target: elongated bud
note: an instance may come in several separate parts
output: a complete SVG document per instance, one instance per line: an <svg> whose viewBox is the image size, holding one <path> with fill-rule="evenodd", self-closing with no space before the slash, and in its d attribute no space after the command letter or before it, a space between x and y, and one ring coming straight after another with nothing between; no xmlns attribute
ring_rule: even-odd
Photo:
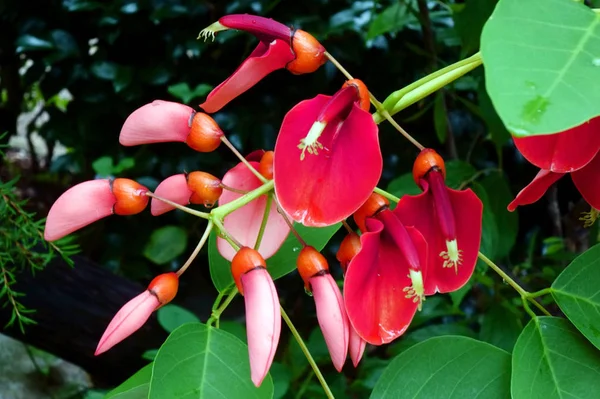
<svg viewBox="0 0 600 399"><path fill-rule="evenodd" d="M369 92L365 84L361 80L357 79L352 79L345 82L342 87L343 88L350 86L354 87L358 92L358 96L360 100L360 108L365 111L369 111L370 107L370 97Z"/></svg>
<svg viewBox="0 0 600 399"><path fill-rule="evenodd" d="M194 204L201 204L208 208L212 207L218 201L224 189L221 186L221 180L214 176L208 173L199 171L188 173L187 178L187 183L189 188L193 193L189 201Z"/></svg>
<svg viewBox="0 0 600 399"><path fill-rule="evenodd" d="M361 232L366 232L366 225L365 220L370 217L373 217L383 210L389 209L389 201L384 197L376 193L372 193L368 200L354 213L353 217Z"/></svg>
<svg viewBox="0 0 600 399"><path fill-rule="evenodd" d="M131 215L139 213L144 210L148 203L149 197L145 195L149 190L140 184L130 179L118 178L112 182L112 190L116 200L114 207L114 213L118 215Z"/></svg>
<svg viewBox="0 0 600 399"><path fill-rule="evenodd" d="M249 247L242 247L233 258L231 264L231 270L233 278L239 291L243 296L244 290L241 280L242 276L257 268L261 268L266 269L266 262L259 252Z"/></svg>
<svg viewBox="0 0 600 399"><path fill-rule="evenodd" d="M196 112L191 116L190 131L185 142L193 149L199 152L211 152L218 148L221 143L221 138L224 134L223 132L213 118L206 114L201 112Z"/></svg>
<svg viewBox="0 0 600 399"><path fill-rule="evenodd" d="M416 159L413 166L413 177L416 184L421 187L420 180L425 178L432 170L440 172L445 180L446 174L445 164L442 158L437 152L432 149L426 149L422 150Z"/></svg>
<svg viewBox="0 0 600 399"><path fill-rule="evenodd" d="M339 249L336 255L336 259L339 261L343 271L345 272L350 261L360 252L361 246L360 237L356 233L352 232L347 235L342 241Z"/></svg>
<svg viewBox="0 0 600 399"><path fill-rule="evenodd" d="M96 356L107 351L142 327L154 311L163 305L169 303L176 295L178 288L178 276L174 273L167 273L156 276L149 285L148 289L131 300L122 307L112 319L101 338L95 352Z"/></svg>
<svg viewBox="0 0 600 399"><path fill-rule="evenodd" d="M270 180L273 179L273 169L274 151L267 151L262 155L258 169L258 172L266 178Z"/></svg>
<svg viewBox="0 0 600 399"><path fill-rule="evenodd" d="M300 252L297 261L297 268L305 284L305 288L309 293L311 290L310 283L310 279L315 276L329 273L329 267L326 258L312 246L305 246Z"/></svg>
<svg viewBox="0 0 600 399"><path fill-rule="evenodd" d="M295 60L291 61L286 67L292 74L301 74L314 72L327 61L325 54L325 49L313 36L306 32L301 30L295 30L292 37L292 49L296 57Z"/></svg>

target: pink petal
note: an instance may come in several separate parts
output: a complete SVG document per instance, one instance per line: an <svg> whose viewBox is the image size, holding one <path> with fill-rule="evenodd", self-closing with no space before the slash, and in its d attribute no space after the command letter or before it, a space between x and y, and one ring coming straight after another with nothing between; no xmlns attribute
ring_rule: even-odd
<svg viewBox="0 0 600 399"><path fill-rule="evenodd" d="M405 295L404 288L412 285L408 264L393 240L383 229L383 223L375 219L367 219L368 231L361 235L361 250L350 262L346 271L344 287L344 297L348 318L356 333L367 342L374 345L381 345L392 341L402 335L408 327L419 305ZM421 257L420 264L426 264L427 244L421 234L415 229L406 227Z"/></svg>
<svg viewBox="0 0 600 399"><path fill-rule="evenodd" d="M257 268L241 276L244 294L246 313L247 338L248 342L251 373L251 378L255 386L259 387L268 372L272 363L278 345L281 327L281 318L279 300L274 284L266 269L262 268Z"/></svg>
<svg viewBox="0 0 600 399"><path fill-rule="evenodd" d="M266 195L261 197L241 207L225 217L224 226L228 232L244 246L254 248L262 222L267 200ZM266 259L274 255L286 239L290 229L282 216L278 213L276 204L272 200L267 223L258 252ZM240 163L226 173L222 180L224 185L245 191L250 191L262 186L261 182L244 164ZM225 239L217 238L217 247L221 255L231 262L236 252ZM242 194L224 190L219 200L219 205L224 205L242 196ZM258 162L249 162L253 167L258 168Z"/></svg>
<svg viewBox="0 0 600 399"><path fill-rule="evenodd" d="M544 195L548 188L564 175L564 173L556 173L546 170L540 170L531 183L530 183L519 192L516 197L507 207L510 212L514 211L518 206L531 204L536 202Z"/></svg>
<svg viewBox="0 0 600 399"><path fill-rule="evenodd" d="M268 44L261 42L250 55L238 68L230 77L210 92L205 102L200 105L206 113L213 113L218 111L232 100L252 87L267 75L275 70L284 68L290 62L296 58L287 42L278 39Z"/></svg>
<svg viewBox="0 0 600 399"><path fill-rule="evenodd" d="M147 104L136 110L127 118L121 130L119 140L120 144L127 146L164 142L185 142L190 131L190 119L194 111L191 107L181 104L173 102L159 100L155 100L154 102Z"/></svg>
<svg viewBox="0 0 600 399"><path fill-rule="evenodd" d="M96 356L107 351L139 329L148 319L155 309L157 309L160 305L159 299L148 290L146 290L125 304L112 319L101 338L95 352Z"/></svg>
<svg viewBox="0 0 600 399"><path fill-rule="evenodd" d="M404 195L393 212L407 226L413 226L421 232L428 244L429 251L427 277L425 281L425 295L432 295L437 292L444 293L456 291L467 283L475 268L481 240L483 204L471 189L459 191L447 188L449 198L454 216L458 248L462 253L462 261L456 270L452 267L443 267L444 260L439 254L447 250L446 239L439 227L435 212L435 207L432 194L429 190L426 182L422 179L421 183L425 190L422 194L416 196Z"/></svg>
<svg viewBox="0 0 600 399"><path fill-rule="evenodd" d="M530 162L539 168L548 170L558 173L565 173L574 171L580 169L590 162L600 149L600 116L582 124L576 127L557 134L533 136L529 137L519 138L514 137L514 143L524 157Z"/></svg>
<svg viewBox="0 0 600 399"><path fill-rule="evenodd" d="M161 182L157 187L154 193L159 196L181 205L187 205L193 193L188 186L186 176L185 174L177 174L169 177ZM151 204L151 211L152 215L157 216L174 209L175 208L159 200L153 198Z"/></svg>
<svg viewBox="0 0 600 399"><path fill-rule="evenodd" d="M55 241L77 230L113 213L113 207L116 202L116 199L112 192L109 179L100 179L83 182L72 187L60 196L52 206L49 212L46 222L44 237L47 241Z"/></svg>
<svg viewBox="0 0 600 399"><path fill-rule="evenodd" d="M366 341L360 337L360 335L356 332L352 326L350 326L349 331L349 351L352 362L355 368L357 367L364 353L366 346Z"/></svg>
<svg viewBox="0 0 600 399"><path fill-rule="evenodd" d="M596 156L592 161L583 168L572 173L571 176L574 183L583 197L590 205L596 209L600 209L600 156Z"/></svg>
<svg viewBox="0 0 600 399"><path fill-rule="evenodd" d="M304 101L295 106L285 117L275 146L274 165L274 175L275 191L283 209L294 220L308 226L326 226L334 224L348 217L366 201L379 180L382 170L382 158L379 146L377 126L369 113L362 110L355 104L346 120L342 123L329 123L318 141L325 147L316 155L305 152L304 160L300 159L301 150L297 147L301 139L305 138L322 109L332 97L320 95L312 99Z"/></svg>
<svg viewBox="0 0 600 399"><path fill-rule="evenodd" d="M315 276L310 279L310 283L315 302L318 321L335 368L341 373L348 352L349 334L349 327L342 296L339 288L332 276L329 273Z"/></svg>

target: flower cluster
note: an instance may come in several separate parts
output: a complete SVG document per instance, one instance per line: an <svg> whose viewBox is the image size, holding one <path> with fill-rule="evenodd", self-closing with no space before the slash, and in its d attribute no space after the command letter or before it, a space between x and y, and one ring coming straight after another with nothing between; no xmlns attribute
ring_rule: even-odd
<svg viewBox="0 0 600 399"><path fill-rule="evenodd" d="M351 78L333 95L319 95L296 105L285 116L273 151L254 151L220 178L202 171L177 174L162 181L153 193L130 179L88 181L72 187L55 202L48 216L45 234L47 240L56 240L101 218L113 215L131 215L141 212L151 199L151 212L154 217L178 208L210 220L201 245L214 226L218 231L217 247L222 256L231 262L231 273L238 292L243 295L246 308L247 337L252 381L258 387L267 374L276 352L281 328L281 314L277 290L267 269L267 260L276 253L290 232L296 234L302 246L295 264L307 290L314 298L317 317L335 368L340 372L348 355L356 367L368 343L378 345L388 343L402 335L428 295L455 291L466 284L474 270L481 238L482 203L471 190L454 190L445 186L445 163L435 151L426 148L417 156L413 169L414 181L423 192L419 195L402 197L393 210L386 198L373 192L381 176L383 164L377 126L369 112L370 94L362 81ZM313 36L265 18L247 15L228 15L200 33L205 38L227 29L239 29L253 34L259 41L258 46L233 74L210 93L198 112L185 104L157 100L134 111L126 120L120 133L120 143L126 146L173 141L183 142L198 152L212 152L222 143L231 146L224 133L208 113L216 112L274 70L284 68L295 74L313 72L326 61L327 53ZM191 262L192 257L179 271L160 275L153 280L146 291L131 300L118 312L100 340L96 354L103 353L141 327L154 310L174 299L180 276ZM343 294L330 272L326 258L313 247L306 244L293 228L293 222L313 227L329 226L343 221L349 232L336 255L344 274ZM198 204L213 210L208 213L191 210L188 204ZM360 233L354 232L346 221L353 218Z"/></svg>

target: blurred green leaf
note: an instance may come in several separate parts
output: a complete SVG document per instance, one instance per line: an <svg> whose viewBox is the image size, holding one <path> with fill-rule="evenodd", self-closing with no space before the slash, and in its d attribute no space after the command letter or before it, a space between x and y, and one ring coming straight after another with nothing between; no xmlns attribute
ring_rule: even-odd
<svg viewBox="0 0 600 399"><path fill-rule="evenodd" d="M179 306L171 304L169 304L160 308L157 312L157 316L159 324L168 332L170 333L183 324L191 322L200 322L198 317L188 310Z"/></svg>
<svg viewBox="0 0 600 399"><path fill-rule="evenodd" d="M30 51L49 50L53 49L54 45L51 41L40 38L29 34L26 34L19 37L16 42L17 49L16 50L18 53Z"/></svg>
<svg viewBox="0 0 600 399"><path fill-rule="evenodd" d="M278 362L273 362L269 371L273 380L274 388L273 399L278 399L283 398L288 391L291 383L291 374L289 370L282 364Z"/></svg>
<svg viewBox="0 0 600 399"><path fill-rule="evenodd" d="M192 90L186 82L182 82L168 87L168 92L172 95L180 100L184 103L188 103L192 100L196 98L203 97L211 91L213 87L207 84L199 84Z"/></svg>
<svg viewBox="0 0 600 399"><path fill-rule="evenodd" d="M392 180L387 187L387 191L400 199L404 195L417 195L421 193L421 191L414 181L412 173L406 173Z"/></svg>
<svg viewBox="0 0 600 399"><path fill-rule="evenodd" d="M415 20L415 17L410 13L404 0L397 0L394 4L388 7L374 18L369 27L367 34L367 39L372 39L382 34L390 32L396 32L404 28L405 25L410 22Z"/></svg>
<svg viewBox="0 0 600 399"><path fill-rule="evenodd" d="M146 258L155 263L161 265L169 262L183 253L187 246L187 233L183 228L176 226L165 226L158 229L153 232L148 243L144 249L143 254Z"/></svg>
<svg viewBox="0 0 600 399"><path fill-rule="evenodd" d="M455 24L455 28L461 38L462 46L462 55L466 56L478 50L481 32L485 23L491 15L498 1L499 0L466 0L464 6L460 11L454 13L453 17Z"/></svg>
<svg viewBox="0 0 600 399"><path fill-rule="evenodd" d="M493 305L484 313L479 338L482 340L507 351L512 352L514 346L523 328L515 314L505 307L500 305Z"/></svg>
<svg viewBox="0 0 600 399"><path fill-rule="evenodd" d="M447 136L448 125L447 114L444 98L443 92L440 91L436 94L434 104L434 126L436 134L441 144L445 143Z"/></svg>
<svg viewBox="0 0 600 399"><path fill-rule="evenodd" d="M112 175L113 171L113 159L109 156L104 156L97 159L92 163L92 167L96 174L102 177L108 177Z"/></svg>
<svg viewBox="0 0 600 399"><path fill-rule="evenodd" d="M93 75L100 79L105 80L113 80L117 77L118 65L113 62L105 61L99 61L95 62L91 65L91 71Z"/></svg>
<svg viewBox="0 0 600 399"><path fill-rule="evenodd" d="M219 328L235 336L243 342L246 343L247 339L247 334L246 330L245 325L239 322L233 321L220 321Z"/></svg>
<svg viewBox="0 0 600 399"><path fill-rule="evenodd" d="M105 399L146 399L148 395L150 379L152 374L152 370L153 364L151 363L144 367L120 385L105 396Z"/></svg>

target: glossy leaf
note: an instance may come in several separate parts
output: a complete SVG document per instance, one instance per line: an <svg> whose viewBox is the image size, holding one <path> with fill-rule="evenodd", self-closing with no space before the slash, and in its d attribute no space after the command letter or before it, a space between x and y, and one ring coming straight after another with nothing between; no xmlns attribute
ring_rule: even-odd
<svg viewBox="0 0 600 399"><path fill-rule="evenodd" d="M407 333L402 337L387 347L387 354L391 356L397 355L419 343L424 341L430 338L444 336L464 336L472 338L475 338L475 333L469 328L460 324L453 323L451 324L437 324L429 325Z"/></svg>
<svg viewBox="0 0 600 399"><path fill-rule="evenodd" d="M159 265L167 263L183 253L185 251L187 244L187 233L183 228L176 226L165 226L158 229L153 232L148 243L145 247L143 253L146 258Z"/></svg>
<svg viewBox="0 0 600 399"><path fill-rule="evenodd" d="M578 125L600 114L598 106L600 102L600 51L600 16L580 2L564 0L501 0L484 28L481 41L481 50L485 67L487 90L503 122L514 135L525 136L560 132Z"/></svg>
<svg viewBox="0 0 600 399"><path fill-rule="evenodd" d="M429 339L410 348L392 360L373 390L371 399L404 398L418 399L433 398L458 399L469 398L510 398L510 354L489 344L466 337L444 336Z"/></svg>
<svg viewBox="0 0 600 399"><path fill-rule="evenodd" d="M265 379L260 388L256 388L250 379L250 370L247 346L234 336L221 330L198 323L190 323L182 326L173 332L161 347L154 362L148 398L153 399L178 398L212 398L221 397L231 399L256 399L271 398L273 394L273 384L269 375Z"/></svg>
<svg viewBox="0 0 600 399"><path fill-rule="evenodd" d="M169 333L173 331L180 326L186 323L193 322L200 322L200 319L194 314L188 310L179 306L171 304L169 304L158 309L157 314L158 321L161 326Z"/></svg>
<svg viewBox="0 0 600 399"><path fill-rule="evenodd" d="M267 268L273 279L277 279L295 270L296 266L295 260L301 248L301 246L293 234L290 234L284 243L276 254L267 260ZM216 247L216 236L212 233L209 240L209 263L212 281L218 291L223 291L233 283L230 270L230 262L221 256ZM303 226L299 224L295 224L295 228L303 239L310 245L320 251L340 227L340 223L334 225L322 228L312 228Z"/></svg>
<svg viewBox="0 0 600 399"><path fill-rule="evenodd" d="M558 277L552 285L552 294L561 309L578 330L593 344L600 350L600 245L595 245L574 260Z"/></svg>
<svg viewBox="0 0 600 399"><path fill-rule="evenodd" d="M144 399L148 398L149 385L152 373L152 362L144 367L120 385L108 393L103 399Z"/></svg>
<svg viewBox="0 0 600 399"><path fill-rule="evenodd" d="M597 384L600 379L600 352L590 344L585 339L567 320L554 317L540 317L530 321L521 334L513 350L511 390L513 399L526 399L541 398L546 399L579 398L590 398L596 396L591 392L596 391Z"/></svg>

